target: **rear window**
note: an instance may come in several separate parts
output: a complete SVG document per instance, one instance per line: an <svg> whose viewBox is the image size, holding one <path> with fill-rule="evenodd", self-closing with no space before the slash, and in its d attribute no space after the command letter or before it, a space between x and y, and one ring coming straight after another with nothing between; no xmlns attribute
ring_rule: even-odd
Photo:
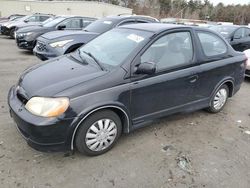
<svg viewBox="0 0 250 188"><path fill-rule="evenodd" d="M227 46L226 44L221 38L214 34L206 32L198 32L198 36L201 43L202 48L205 55L209 57L214 56L221 55L227 52Z"/></svg>

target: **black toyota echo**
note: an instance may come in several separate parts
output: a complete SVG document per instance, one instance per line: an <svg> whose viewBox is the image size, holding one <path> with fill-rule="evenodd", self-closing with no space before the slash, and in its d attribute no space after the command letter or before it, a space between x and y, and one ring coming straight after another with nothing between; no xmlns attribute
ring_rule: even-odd
<svg viewBox="0 0 250 188"><path fill-rule="evenodd" d="M129 133L154 119L175 113L206 109L210 112L215 113L221 111L227 102L228 97L232 97L239 89L244 79L246 64L246 57L243 53L234 51L227 41L213 31L196 27L161 24L134 24L116 28L99 36L76 51L70 54L62 56L32 67L24 72L15 86L10 89L8 99L11 115L16 123L19 131L27 141L30 146L39 150L47 151L70 150L76 149L87 155L99 155L111 149L122 133Z"/></svg>

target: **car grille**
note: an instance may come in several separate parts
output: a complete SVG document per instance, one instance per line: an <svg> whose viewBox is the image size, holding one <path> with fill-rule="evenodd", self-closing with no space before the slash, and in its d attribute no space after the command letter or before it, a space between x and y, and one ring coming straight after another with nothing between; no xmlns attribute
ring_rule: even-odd
<svg viewBox="0 0 250 188"><path fill-rule="evenodd" d="M38 41L36 45L37 50L40 51L47 51L46 44L42 43L43 42Z"/></svg>

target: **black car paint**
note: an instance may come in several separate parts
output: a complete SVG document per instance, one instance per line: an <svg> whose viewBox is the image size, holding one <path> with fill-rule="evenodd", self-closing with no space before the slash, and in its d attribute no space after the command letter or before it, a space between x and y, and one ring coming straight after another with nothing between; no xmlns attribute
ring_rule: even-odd
<svg viewBox="0 0 250 188"><path fill-rule="evenodd" d="M92 113L101 109L112 109L120 116L123 123L123 132L128 133L136 129L157 118L179 112L188 112L204 108L209 106L211 97L216 89L221 85L226 83L229 87L230 91L230 96L232 96L239 90L244 78L245 64L246 58L242 53L234 51L227 42L228 48L227 53L210 59L205 56L196 34L197 30L207 30L198 28L177 26L168 26L161 24L141 24L121 27L123 28L147 30L153 34L149 40L145 40L126 60L122 65L110 70L101 71L99 67L90 64L86 65L78 62L76 52L71 54L65 55L54 59L26 70L19 80L18 84L10 89L8 100L11 114L17 124L18 128L29 144L36 149L48 151L74 149L74 137L81 122ZM140 62L139 57L147 48L151 43L164 34L176 31L184 31L191 31L195 51L191 65L162 73L157 73L153 75L138 75L134 73L135 68ZM58 117L52 118L44 118L33 115L26 110L20 96L27 100L34 96L43 96L53 97L66 96L70 98L70 106L64 114Z"/></svg>
<svg viewBox="0 0 250 188"><path fill-rule="evenodd" d="M103 33L115 27L116 27L125 22L131 21L138 22L142 22L153 23L158 22L154 19L141 16L110 16L112 17L108 17L101 19L97 20L97 22L112 21L112 24L111 24L109 29L101 32L95 30L91 28L91 31L88 30L88 27L85 28L85 30L76 32L75 33L69 32L63 32L59 35L57 31L53 32L47 33L38 38L37 41L43 45L46 50L40 50L37 45L33 51L36 56L40 59L42 60L46 60L65 54L74 50L87 43ZM72 40L72 41L65 45L64 48L52 48L49 44L60 41L64 41L65 40ZM96 24L94 21L93 23L88 26L92 27L92 24Z"/></svg>
<svg viewBox="0 0 250 188"><path fill-rule="evenodd" d="M35 26L25 27L17 30L16 35L16 41L17 45L20 49L33 50L34 46L35 48L37 38L42 35L48 32L55 31L59 30L58 27L61 23L66 21L70 19L79 19L91 21L95 21L97 19L88 17L72 16L66 16L68 17L63 17L65 18L55 25L50 27L46 27L41 25L39 26ZM24 33L29 33L27 32L31 32L33 33L32 36L28 37L29 36L20 36ZM76 28L73 30L79 30L83 28L84 28L82 24L81 27L82 28ZM64 31L67 30L66 28Z"/></svg>

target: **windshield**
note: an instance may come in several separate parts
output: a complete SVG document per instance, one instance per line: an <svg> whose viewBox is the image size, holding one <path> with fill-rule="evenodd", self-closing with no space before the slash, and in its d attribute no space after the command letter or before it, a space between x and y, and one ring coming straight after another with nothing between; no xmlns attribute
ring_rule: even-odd
<svg viewBox="0 0 250 188"><path fill-rule="evenodd" d="M62 17L58 17L56 18L51 20L43 24L45 25L42 26L47 27L51 27L55 26L66 18Z"/></svg>
<svg viewBox="0 0 250 188"><path fill-rule="evenodd" d="M42 22L43 25L49 22L50 22L55 19L54 17L50 17L50 18Z"/></svg>
<svg viewBox="0 0 250 188"><path fill-rule="evenodd" d="M214 27L210 27L210 29L221 34L222 36L226 38L229 37L236 28L237 27L231 26L212 26Z"/></svg>
<svg viewBox="0 0 250 188"><path fill-rule="evenodd" d="M32 16L28 15L26 16L22 17L18 20L23 21L27 19Z"/></svg>
<svg viewBox="0 0 250 188"><path fill-rule="evenodd" d="M9 19L11 20L9 21L19 20L23 17L13 17Z"/></svg>
<svg viewBox="0 0 250 188"><path fill-rule="evenodd" d="M112 30L100 36L88 43L84 46L80 48L80 54L86 56L87 52L88 53L95 57L96 60L105 67L112 67L120 65L130 54L133 51L149 38L152 34L151 32L143 31L128 29L122 29L117 28L117 29Z"/></svg>
<svg viewBox="0 0 250 188"><path fill-rule="evenodd" d="M84 30L90 32L103 33L107 31L112 29L115 23L110 19L105 19L107 18L99 20L98 20L94 22L87 26Z"/></svg>

